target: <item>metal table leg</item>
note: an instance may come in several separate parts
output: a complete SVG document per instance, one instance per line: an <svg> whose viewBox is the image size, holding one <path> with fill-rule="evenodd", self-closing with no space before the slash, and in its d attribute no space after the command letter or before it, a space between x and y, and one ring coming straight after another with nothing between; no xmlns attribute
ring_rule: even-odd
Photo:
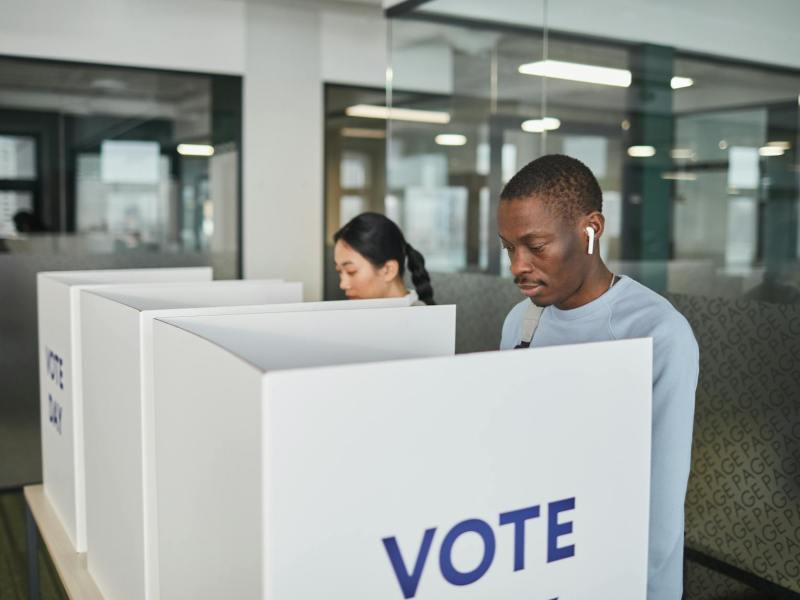
<svg viewBox="0 0 800 600"><path fill-rule="evenodd" d="M28 592L28 600L40 600L40 586L38 556L39 543L37 527L29 506L26 501L25 507L27 542Z"/></svg>

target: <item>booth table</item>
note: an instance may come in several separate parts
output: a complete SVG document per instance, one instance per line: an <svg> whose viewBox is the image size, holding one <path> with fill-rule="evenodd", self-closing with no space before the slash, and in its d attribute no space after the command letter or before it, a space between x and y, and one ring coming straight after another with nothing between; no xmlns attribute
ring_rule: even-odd
<svg viewBox="0 0 800 600"><path fill-rule="evenodd" d="M102 596L87 569L86 554L75 551L64 528L44 493L43 485L33 485L24 487L24 496L26 504L26 522L28 549L28 579L30 600L39 600L38 538L37 530L41 537L70 600L102 600Z"/></svg>

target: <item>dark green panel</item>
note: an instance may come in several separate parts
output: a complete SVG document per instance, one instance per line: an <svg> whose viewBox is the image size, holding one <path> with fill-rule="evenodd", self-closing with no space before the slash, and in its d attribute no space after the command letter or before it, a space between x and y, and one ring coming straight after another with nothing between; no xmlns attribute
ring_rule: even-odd
<svg viewBox="0 0 800 600"><path fill-rule="evenodd" d="M666 291L666 264L670 256L672 204L672 183L662 178L663 173L671 168L670 152L673 144L674 121L672 111L672 95L671 80L673 72L674 49L655 45L642 45L632 50L630 68L632 75L632 83L629 89L629 128L627 146L652 146L657 151L653 157L628 158L625 167L625 188L623 218L623 259L645 261L642 271L642 283L657 291Z"/></svg>

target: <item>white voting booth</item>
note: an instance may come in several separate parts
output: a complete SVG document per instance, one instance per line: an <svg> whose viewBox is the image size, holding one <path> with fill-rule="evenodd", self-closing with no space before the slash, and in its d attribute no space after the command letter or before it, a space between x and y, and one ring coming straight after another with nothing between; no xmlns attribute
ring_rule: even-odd
<svg viewBox="0 0 800 600"><path fill-rule="evenodd" d="M442 600L499 598L643 600L646 596L649 501L651 362L651 340L632 341L467 355L449 358L271 373L263 376L262 445L262 599L347 598L353 600L418 598ZM313 441L313 449L302 447L296 432ZM412 390L392 384L397 381L413 383Z"/></svg>
<svg viewBox="0 0 800 600"><path fill-rule="evenodd" d="M646 593L650 437L651 341L645 340L451 357L451 316L436 307L361 312L160 319L154 327L157 472L159 598L301 600L312 598L384 599L605 598L640 600ZM419 337L419 321L430 314L434 317Z"/></svg>
<svg viewBox="0 0 800 600"><path fill-rule="evenodd" d="M88 568L102 592L109 598L156 598L158 577L155 549L157 527L154 422L156 401L153 394L153 323L156 318L322 310L363 310L367 308L408 306L406 298L366 301L302 303L302 286L294 283L247 281L229 281L197 284L137 285L83 293L81 303L85 364L85 393Z"/></svg>
<svg viewBox="0 0 800 600"><path fill-rule="evenodd" d="M154 329L157 469L159 598L172 598L255 598L260 596L261 549L261 446L266 442L261 431L264 376L272 370L404 358L453 355L455 344L455 306L429 306L419 307L171 319L157 321ZM306 427L293 427L294 445L285 451L311 457L322 451ZM397 379L392 383L412 396L415 392L413 384ZM358 444L344 429L342 441ZM361 381L348 381L347 388L360 387Z"/></svg>
<svg viewBox="0 0 800 600"><path fill-rule="evenodd" d="M149 282L207 281L212 278L212 270L208 267L174 268L42 272L37 277L40 402L44 490L77 552L86 551L85 527L84 462L81 378L80 314L78 308L79 291L109 284Z"/></svg>
<svg viewBox="0 0 800 600"><path fill-rule="evenodd" d="M130 590L131 597L144 598L134 582L120 576L131 570L144 573L145 523L154 517L148 502L150 491L147 473L152 473L152 442L148 436L152 428L152 320L158 316L226 313L271 303L302 303L302 284L271 281L215 281L184 283L142 284L84 291L80 297L81 331L83 352L84 430L86 485L86 528L88 568L108 597L118 597L114 587L106 582L115 582Z"/></svg>

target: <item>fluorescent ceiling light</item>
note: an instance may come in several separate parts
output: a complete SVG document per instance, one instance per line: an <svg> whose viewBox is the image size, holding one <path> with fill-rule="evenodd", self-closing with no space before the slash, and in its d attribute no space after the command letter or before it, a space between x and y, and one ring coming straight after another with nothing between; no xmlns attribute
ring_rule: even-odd
<svg viewBox="0 0 800 600"><path fill-rule="evenodd" d="M691 149L683 148L674 148L670 153L672 158L676 160L691 160L695 158L695 153Z"/></svg>
<svg viewBox="0 0 800 600"><path fill-rule="evenodd" d="M353 138L384 139L386 136L385 131L381 129L359 128L347 127L341 128L341 135L344 137Z"/></svg>
<svg viewBox="0 0 800 600"><path fill-rule="evenodd" d="M446 112L421 110L373 105L367 105L361 104L348 107L345 111L346 115L354 117L385 119L427 123L446 124L450 122L450 114Z"/></svg>
<svg viewBox="0 0 800 600"><path fill-rule="evenodd" d="M692 78L676 76L671 77L671 89L680 89L690 87L694 84L694 80Z"/></svg>
<svg viewBox="0 0 800 600"><path fill-rule="evenodd" d="M560 127L561 123L559 119L551 117L545 117L541 119L526 120L521 125L521 129L526 132L537 133L541 133L545 131L549 131L556 130Z"/></svg>
<svg viewBox="0 0 800 600"><path fill-rule="evenodd" d="M214 149L212 145L189 144L178 144L177 149L178 153L184 156L203 156L207 157L214 155Z"/></svg>
<svg viewBox="0 0 800 600"><path fill-rule="evenodd" d="M662 173L662 179L668 180L683 181L697 181L697 174L693 173L677 171L678 172L666 172Z"/></svg>
<svg viewBox="0 0 800 600"><path fill-rule="evenodd" d="M518 69L520 73L587 83L629 88L632 81L632 75L629 70L553 60L544 60L521 65ZM694 82L692 78L675 76L671 78L671 89L679 89L692 86Z"/></svg>
<svg viewBox="0 0 800 600"><path fill-rule="evenodd" d="M779 148L785 151L791 148L790 142L786 141L771 141L766 144L766 146Z"/></svg>
<svg viewBox="0 0 800 600"><path fill-rule="evenodd" d="M99 78L93 80L90 85L96 89L113 92L125 90L127 86L125 82L114 78Z"/></svg>
<svg viewBox="0 0 800 600"><path fill-rule="evenodd" d="M630 157L653 157L656 153L656 149L652 146L648 146L643 145L639 146L632 146L628 148L627 152Z"/></svg>
<svg viewBox="0 0 800 600"><path fill-rule="evenodd" d="M758 154L763 157L772 157L779 156L783 155L785 151L783 148L775 146L765 146L758 149Z"/></svg>
<svg viewBox="0 0 800 600"><path fill-rule="evenodd" d="M631 83L631 74L629 70L604 67L552 60L546 60L524 64L519 67L519 72L524 74L555 78L581 82L621 87L629 87Z"/></svg>
<svg viewBox="0 0 800 600"><path fill-rule="evenodd" d="M467 140L466 136L459 134L440 134L435 137L436 144L444 146L462 146L466 144Z"/></svg>

